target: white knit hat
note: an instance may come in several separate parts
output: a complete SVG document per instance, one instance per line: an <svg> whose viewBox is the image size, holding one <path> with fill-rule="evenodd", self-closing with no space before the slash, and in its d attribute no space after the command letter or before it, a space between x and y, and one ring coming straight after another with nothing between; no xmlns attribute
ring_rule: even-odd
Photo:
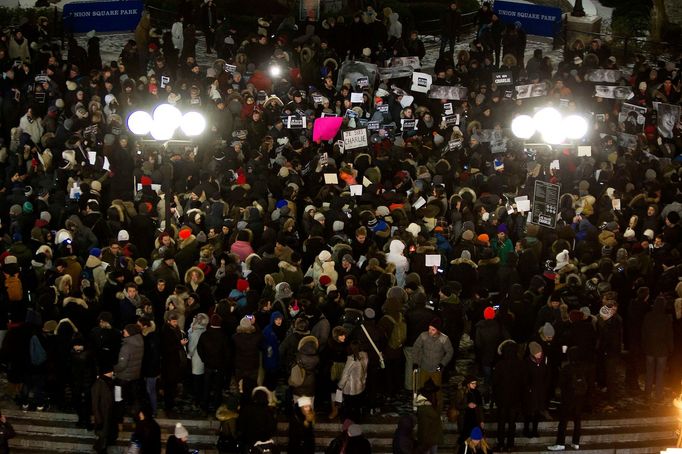
<svg viewBox="0 0 682 454"><path fill-rule="evenodd" d="M306 396L301 396L297 401L298 406L301 407L308 406L312 406L312 400L311 398Z"/></svg>
<svg viewBox="0 0 682 454"><path fill-rule="evenodd" d="M176 438L181 439L188 438L189 434L186 428L179 422L177 422L175 427L174 434Z"/></svg>

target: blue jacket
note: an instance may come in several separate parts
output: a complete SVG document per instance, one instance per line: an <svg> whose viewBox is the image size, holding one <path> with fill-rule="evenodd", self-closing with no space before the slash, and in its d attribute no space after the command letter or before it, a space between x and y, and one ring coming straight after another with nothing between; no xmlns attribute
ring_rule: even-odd
<svg viewBox="0 0 682 454"><path fill-rule="evenodd" d="M269 324L263 329L263 366L266 371L273 371L278 369L280 364L279 343L280 343L278 337L273 328L275 319L279 318L283 318L283 314L278 311L274 311L271 315Z"/></svg>

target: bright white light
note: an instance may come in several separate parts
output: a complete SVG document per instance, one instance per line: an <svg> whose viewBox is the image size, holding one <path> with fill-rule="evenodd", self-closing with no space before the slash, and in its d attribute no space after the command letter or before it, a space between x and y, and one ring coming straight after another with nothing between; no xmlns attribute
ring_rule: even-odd
<svg viewBox="0 0 682 454"><path fill-rule="evenodd" d="M181 124L180 126L185 135L192 137L200 135L204 131L206 127L206 120L200 113L196 112L188 112L183 115Z"/></svg>
<svg viewBox="0 0 682 454"><path fill-rule="evenodd" d="M135 111L128 117L127 124L128 128L133 134L141 136L145 135L149 133L152 126L153 120L150 114L144 111Z"/></svg>
<svg viewBox="0 0 682 454"><path fill-rule="evenodd" d="M589 127L587 121L582 117L578 115L570 115L564 119L564 128L566 133L566 137L570 139L580 139L586 135Z"/></svg>
<svg viewBox="0 0 682 454"><path fill-rule="evenodd" d="M282 72L281 68L278 65L274 65L270 67L269 72L272 77L278 77L280 76Z"/></svg>
<svg viewBox="0 0 682 454"><path fill-rule="evenodd" d="M153 116L154 122L161 124L165 128L171 129L173 131L180 126L182 119L182 114L179 109L169 104L162 104L154 109Z"/></svg>
<svg viewBox="0 0 682 454"><path fill-rule="evenodd" d="M511 127L513 134L517 137L523 139L529 139L535 134L536 130L535 125L532 118L528 115L519 115L512 120Z"/></svg>
<svg viewBox="0 0 682 454"><path fill-rule="evenodd" d="M156 121L154 121L151 128L150 133L152 137L156 140L168 140L172 138L175 130L175 128L171 128L166 124Z"/></svg>
<svg viewBox="0 0 682 454"><path fill-rule="evenodd" d="M559 111L551 107L547 107L537 111L533 117L536 129L543 135L553 135L556 128L561 126L562 115Z"/></svg>
<svg viewBox="0 0 682 454"><path fill-rule="evenodd" d="M564 143L566 136L565 128L560 122L548 126L542 134L543 141L549 144L555 145Z"/></svg>

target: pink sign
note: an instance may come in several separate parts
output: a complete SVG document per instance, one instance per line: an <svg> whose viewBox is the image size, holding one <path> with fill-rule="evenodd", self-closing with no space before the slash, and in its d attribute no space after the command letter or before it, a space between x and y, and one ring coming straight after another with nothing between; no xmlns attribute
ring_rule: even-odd
<svg viewBox="0 0 682 454"><path fill-rule="evenodd" d="M325 117L315 119L313 130L313 141L318 143L324 140L333 140L340 128L343 120L343 117Z"/></svg>

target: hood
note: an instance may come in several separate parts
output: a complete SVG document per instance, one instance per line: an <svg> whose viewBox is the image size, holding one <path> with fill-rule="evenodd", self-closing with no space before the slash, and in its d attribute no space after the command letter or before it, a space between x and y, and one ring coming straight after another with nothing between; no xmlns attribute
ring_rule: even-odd
<svg viewBox="0 0 682 454"><path fill-rule="evenodd" d="M512 359L517 357L518 351L518 344L514 341L509 339L502 342L498 347L497 351L500 356L504 359Z"/></svg>
<svg viewBox="0 0 682 454"><path fill-rule="evenodd" d="M145 336L155 332L156 330L156 326L154 320L150 321L150 326L142 328L142 335Z"/></svg>
<svg viewBox="0 0 682 454"><path fill-rule="evenodd" d="M278 311L274 311L273 313L272 311L270 318L270 322L269 324L274 326L275 320L278 318L284 318L282 312Z"/></svg>
<svg viewBox="0 0 682 454"><path fill-rule="evenodd" d="M298 346L298 351L304 354L313 355L317 354L319 343L318 339L315 336L309 335L304 337L299 341Z"/></svg>
<svg viewBox="0 0 682 454"><path fill-rule="evenodd" d="M72 297L68 297L63 300L63 306L65 307L70 303L74 303L86 309L88 309L88 305L87 305L86 301L80 298Z"/></svg>
<svg viewBox="0 0 682 454"><path fill-rule="evenodd" d="M391 254L393 254L402 255L405 248L405 244L402 241L398 240L392 240L390 244L389 250Z"/></svg>
<svg viewBox="0 0 682 454"><path fill-rule="evenodd" d="M65 224L65 225L68 230L71 225L73 225L77 230L79 229L83 226L82 222L78 216L76 215L71 215L67 220Z"/></svg>
<svg viewBox="0 0 682 454"><path fill-rule="evenodd" d="M399 18L399 14L395 12L391 14L390 14L389 18L389 22L391 23L395 23L397 22Z"/></svg>
<svg viewBox="0 0 682 454"><path fill-rule="evenodd" d="M199 274L199 279L198 284L200 284L204 281L205 277L204 272L198 267L194 266L194 267L189 268L186 272L184 277L185 283L189 284L190 283L191 273L194 272L198 272Z"/></svg>
<svg viewBox="0 0 682 454"><path fill-rule="evenodd" d="M102 264L101 260L97 257L90 255L87 259L85 264L86 268L95 268L101 265Z"/></svg>

